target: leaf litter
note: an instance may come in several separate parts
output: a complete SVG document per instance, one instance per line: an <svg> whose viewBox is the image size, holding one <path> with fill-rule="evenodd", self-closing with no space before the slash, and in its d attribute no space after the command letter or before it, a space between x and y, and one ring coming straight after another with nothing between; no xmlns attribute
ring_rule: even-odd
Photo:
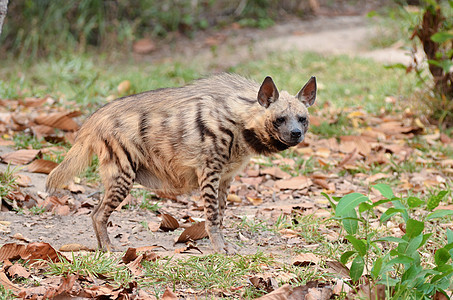
<svg viewBox="0 0 453 300"><path fill-rule="evenodd" d="M293 275L273 266L279 272L267 277L252 276L248 279L256 289L269 293L259 299L327 299L342 292L350 293L348 267L320 255L316 250L320 244L304 237L300 228L279 228L274 234L261 228L254 232L259 224L248 224L245 220L264 220L268 227L285 218L296 222L299 215L320 219L319 234L332 243L341 243L337 227L322 223L331 217L329 204L319 195L323 192L337 197L353 192L367 193L370 185L379 182L395 183L395 193L406 194L411 191L427 196L431 188L449 189L453 170L452 150L453 138L410 115L373 115L360 108L336 109L327 105L312 114L312 124L319 126L324 122L335 126L341 113L347 116L347 125L354 129L353 134L347 135L340 131L332 137L309 132L304 142L293 149L270 158L256 157L236 179L228 196L227 218L233 232L229 237L253 246L263 245L272 251L298 250L299 255L294 255L291 264L298 268L317 268L341 278L333 282L314 280L298 287L289 284L278 287L274 278L287 278L285 282L292 282ZM6 105L0 108L0 145L14 145L13 136L25 133L39 141L39 149L26 148L0 154L2 164L18 165L21 169L16 171L16 184L2 200L2 210L20 210L29 215L31 207L41 207L46 215L68 216L87 215L94 202L87 194L98 188L85 181L69 184L62 195L50 196L43 191L29 192L36 183L29 173L35 172L47 174L56 166L56 153L64 153L68 147L54 146L53 142L69 145L74 141L75 133L79 126L80 111L65 111L50 97L38 98L26 98L20 101L2 100ZM0 274L0 282L20 297L51 297L62 295L94 297L132 295L137 299L155 299L155 295L137 287L137 281L143 274L143 262L163 259L152 245L146 250L135 249L135 255L125 261L134 279L122 287L111 286L108 280L99 285L84 286L84 277L77 275L46 277L32 264L44 260L57 261L64 251L83 252L95 249L82 244L66 244L58 252L48 243L36 243L35 236L29 244L24 237L23 244L5 243L0 250L0 258L6 262ZM159 195L181 202L182 207L169 202L165 203L166 213L162 213L160 222L156 219L146 220L146 228L156 234L181 230L180 222L185 214L199 220L175 236L176 243L187 243L186 247L169 249L175 254L193 255L192 249L203 254L207 235L204 228L200 203L196 195L182 199L173 195ZM17 283L17 278L28 278L32 274L40 274L40 287L32 287ZM396 236L401 236L404 229L388 221L387 226ZM357 295L369 295L369 285L358 286ZM177 299L177 295L167 288L162 299ZM438 208L451 209L451 196ZM132 196L121 206L134 205L138 200ZM11 224L5 223L0 228L1 233L7 234ZM380 299L381 288L377 286L370 291ZM250 230L237 232L238 222ZM30 266L15 261L19 258L29 260ZM123 82L118 90L127 90L127 83ZM378 194L372 194L374 202L380 199ZM239 286L234 293L239 294L243 287ZM108 230L119 230L119 225ZM133 235L141 235L138 229ZM200 245L193 243L200 240Z"/></svg>

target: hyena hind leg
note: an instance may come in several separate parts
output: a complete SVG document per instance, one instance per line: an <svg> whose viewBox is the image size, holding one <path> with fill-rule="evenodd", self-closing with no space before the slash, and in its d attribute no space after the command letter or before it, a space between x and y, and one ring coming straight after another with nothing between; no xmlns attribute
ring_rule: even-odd
<svg viewBox="0 0 453 300"><path fill-rule="evenodd" d="M94 229L98 243L99 248L110 252L116 249L115 248L110 241L107 230L107 226L108 220L111 214L119 205L129 193L132 187L135 175L136 174L124 172L124 169L117 166L113 163L109 163L109 165L101 164L100 168L105 190L104 196L101 201L93 211L91 215ZM106 171L107 169L111 171L115 169L119 171L109 175Z"/></svg>

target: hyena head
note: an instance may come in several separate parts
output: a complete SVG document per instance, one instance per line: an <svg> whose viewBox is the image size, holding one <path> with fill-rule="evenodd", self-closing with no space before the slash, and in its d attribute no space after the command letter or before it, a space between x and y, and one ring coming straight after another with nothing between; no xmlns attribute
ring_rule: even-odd
<svg viewBox="0 0 453 300"><path fill-rule="evenodd" d="M316 95L316 81L315 77L311 77L309 81L303 86L296 96L291 95L284 90L279 93L271 77L266 77L262 84L258 93L258 101L260 105L266 108L263 121L267 132L270 136L288 146L294 146L302 141L307 130L309 121L307 108L315 103Z"/></svg>

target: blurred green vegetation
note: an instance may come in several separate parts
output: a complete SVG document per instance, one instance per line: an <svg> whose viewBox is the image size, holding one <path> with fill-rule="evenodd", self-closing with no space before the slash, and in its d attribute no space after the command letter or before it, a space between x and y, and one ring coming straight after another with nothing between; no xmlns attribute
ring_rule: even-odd
<svg viewBox="0 0 453 300"><path fill-rule="evenodd" d="M83 52L89 47L95 47L100 50L123 49L130 49L134 41L143 37L165 37L171 32L179 32L189 36L198 30L210 27L224 26L237 21L241 26L264 27L271 26L281 13L287 11L293 14L304 14L304 8L293 1L257 0L170 0L166 1L148 0L110 0L106 1L92 0L59 1L45 0L16 0L10 2L0 42L2 52L16 56L32 58L39 56L54 55L64 51L76 51Z"/></svg>

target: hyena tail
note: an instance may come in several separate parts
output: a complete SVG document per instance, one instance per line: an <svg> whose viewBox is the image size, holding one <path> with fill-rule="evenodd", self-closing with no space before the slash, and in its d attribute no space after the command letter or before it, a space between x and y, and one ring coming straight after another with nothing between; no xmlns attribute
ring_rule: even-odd
<svg viewBox="0 0 453 300"><path fill-rule="evenodd" d="M93 154L93 150L89 145L85 145L81 142L76 142L66 155L62 163L59 164L48 176L46 182L46 192L52 193L61 188L86 167L90 164Z"/></svg>

